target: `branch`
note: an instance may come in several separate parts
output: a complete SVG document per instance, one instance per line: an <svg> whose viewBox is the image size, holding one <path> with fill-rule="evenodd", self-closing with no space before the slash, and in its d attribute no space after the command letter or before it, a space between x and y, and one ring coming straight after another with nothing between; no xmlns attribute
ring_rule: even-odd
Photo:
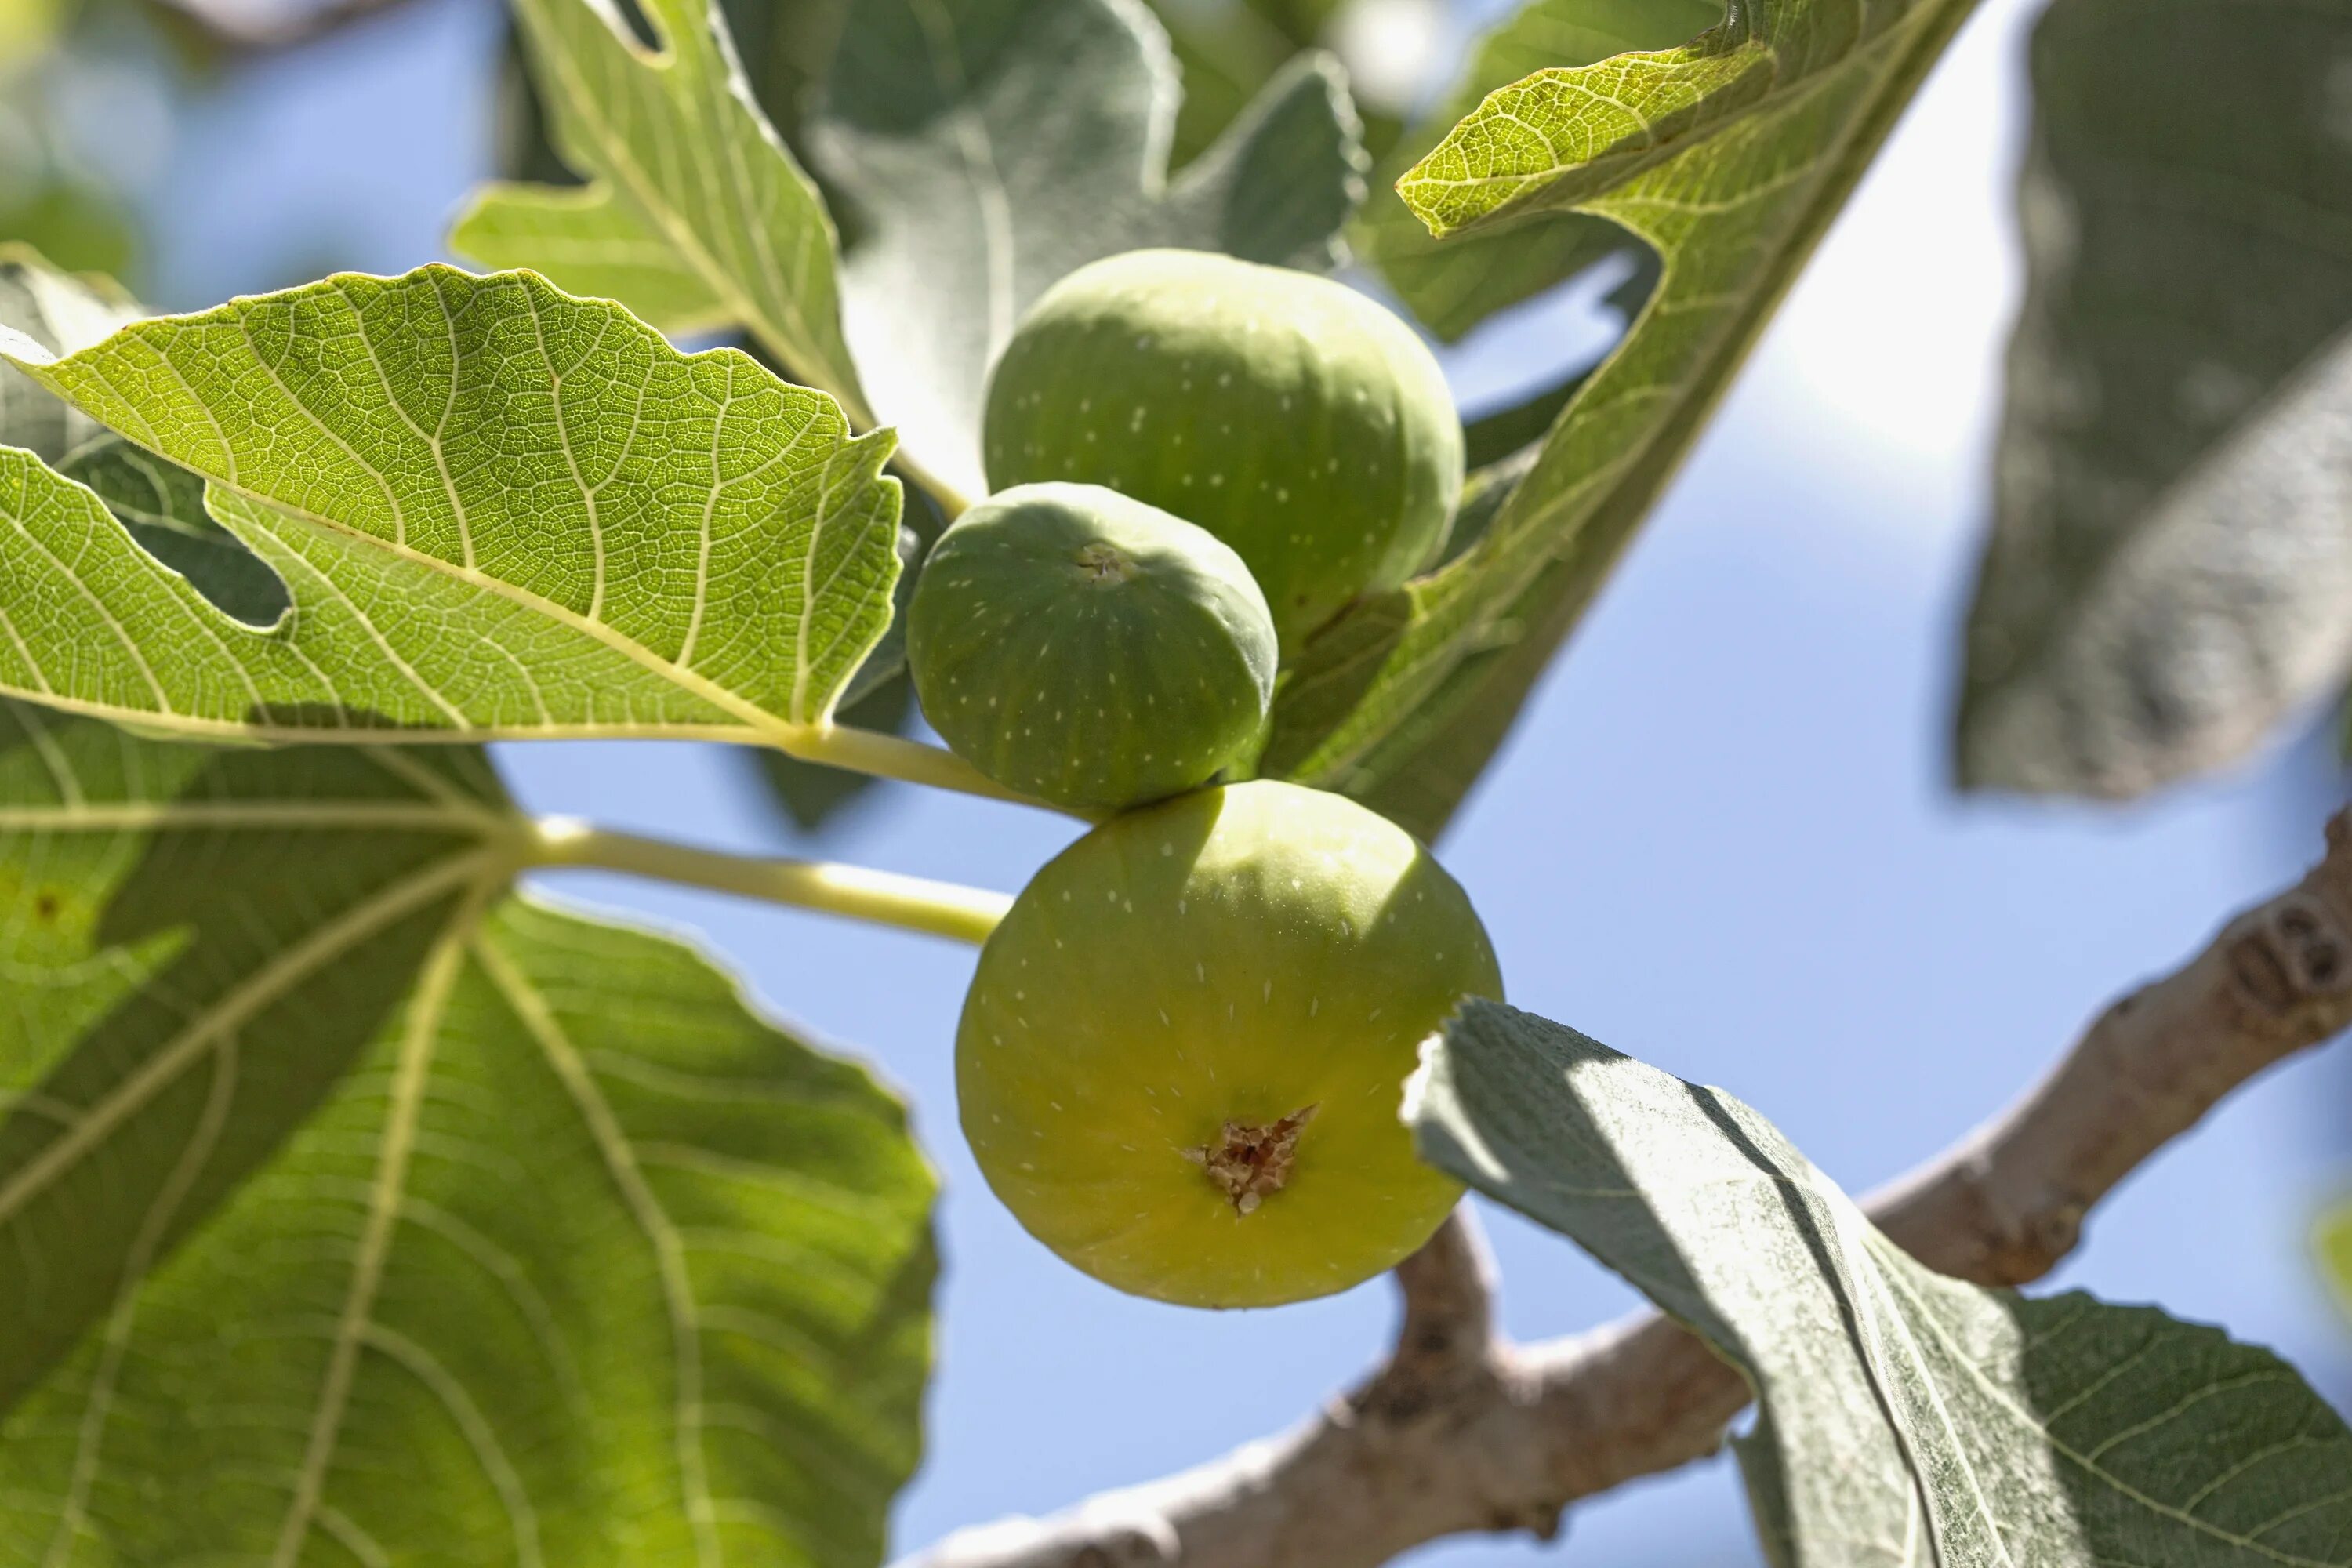
<svg viewBox="0 0 2352 1568"><path fill-rule="evenodd" d="M1372 1568L1412 1547L1454 1532L1524 1529L1549 1538L1570 1502L1712 1453L1749 1394L1740 1376L1685 1331L1653 1312L1545 1344L1513 1346L1492 1330L1490 1268L1465 1212L1397 1272L1404 1299L1403 1330L1391 1359L1364 1384L1296 1428L1163 1480L1099 1496L1047 1521L1013 1520L953 1534L901 1568L1100 1568L1162 1563L1190 1568ZM2077 1243L2087 1210L2143 1162L2258 1072L2352 1026L2352 817L2341 813L2327 826L2326 855L2297 886L2237 917L2187 965L2111 1005L2042 1084L1958 1146L1869 1200L1872 1217L1906 1249L1937 1268L1985 1285L2017 1285L2042 1276Z"/></svg>

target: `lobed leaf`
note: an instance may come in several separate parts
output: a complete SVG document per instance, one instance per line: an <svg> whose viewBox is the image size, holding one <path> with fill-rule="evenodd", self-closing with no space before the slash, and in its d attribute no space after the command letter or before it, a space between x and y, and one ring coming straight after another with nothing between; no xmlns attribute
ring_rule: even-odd
<svg viewBox="0 0 2352 1568"><path fill-rule="evenodd" d="M508 893L522 832L478 752L360 747L226 751L138 742L106 725L0 706L0 1557L55 1563L261 1559L555 1563L730 1563L867 1568L880 1561L887 1501L914 1466L927 1360L930 1183L898 1109L867 1077L753 1016L730 984L681 943L554 912Z"/></svg>
<svg viewBox="0 0 2352 1568"><path fill-rule="evenodd" d="M1788 5L1748 26L1806 66L1804 91L1770 91L1678 155L1584 201L1584 209L1622 225L1658 253L1664 274L1629 335L1569 402L1531 468L1472 548L1402 591L1365 603L1311 643L1277 704L1265 771L1362 797L1425 837L1440 832L1507 734L1527 696L1680 462L1771 312L1972 0L1910 0L1902 7ZM1617 174L1643 162L1628 156L1611 165Z"/></svg>
<svg viewBox="0 0 2352 1568"><path fill-rule="evenodd" d="M2352 46L2352 4L2246 5L2208 0L2057 0L2037 27L2031 53L2036 100L2021 206L2029 258L2028 289L2010 353L2008 397L1998 451L1996 514L1970 619L1958 742L1964 784L2098 796L2127 796L2241 758L2293 714L2339 689L2352 665L2352 385L2345 340L2352 326L2352 147L2344 140L2333 60Z"/></svg>
<svg viewBox="0 0 2352 1568"><path fill-rule="evenodd" d="M2317 1565L2352 1563L2352 1430L2277 1356L2147 1308L2116 1308L2077 1292L2039 1300L1950 1280L1911 1259L1754 1110L1719 1090L1684 1083L1556 1025L1493 1003L1472 1003L1433 1046L1407 1106L1425 1156L1478 1189L1583 1245L1740 1368L1762 1405L1754 1433L1735 1442L1770 1560L1782 1565L2092 1568L2126 1563Z"/></svg>
<svg viewBox="0 0 2352 1568"><path fill-rule="evenodd" d="M1310 53L1281 71L1215 143L1172 179L1166 164L1178 90L1164 34L1133 0L872 0L853 9L810 132L816 163L847 203L860 237L849 254L844 283L848 335L881 415L898 428L917 462L958 492L983 494L979 425L986 374L1028 306L1052 283L1087 261L1151 245L1220 251L1257 261L1323 268L1337 259L1337 235L1362 195L1363 161L1344 83L1329 58Z"/></svg>
<svg viewBox="0 0 2352 1568"><path fill-rule="evenodd" d="M493 185L478 195L452 235L453 248L488 266L534 267L575 293L610 295L655 322L740 323L795 375L835 395L858 423L871 422L840 327L835 233L817 191L757 106L716 0L645 0L638 12L657 34L658 52L637 41L618 10L594 0L515 0L557 150L592 183L584 195L552 187Z"/></svg>
<svg viewBox="0 0 2352 1568"><path fill-rule="evenodd" d="M92 416L212 482L211 510L285 583L292 609L265 628L224 615L132 542L91 494L21 455L0 456L0 553L10 566L0 690L191 734L322 737L688 733L787 736L828 723L835 698L887 626L897 565L898 482L879 477L889 437L851 438L831 398L788 385L733 350L683 356L614 305L568 299L530 274L482 279L431 267L394 280L346 276L192 317L142 322L64 359L0 337L0 351Z"/></svg>

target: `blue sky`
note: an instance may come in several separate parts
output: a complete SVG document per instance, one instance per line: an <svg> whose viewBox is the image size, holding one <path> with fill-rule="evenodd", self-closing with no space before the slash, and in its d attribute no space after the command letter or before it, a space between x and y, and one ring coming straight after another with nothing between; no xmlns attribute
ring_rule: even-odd
<svg viewBox="0 0 2352 1568"><path fill-rule="evenodd" d="M2108 997L2189 952L2234 908L2285 881L2310 858L2342 784L2324 744L2306 740L2226 779L2126 811L1958 800L1944 783L1954 654L1984 513L1999 359L2017 283L2008 189L2023 108L2017 71L2027 7L1987 0L1788 305L1695 458L1532 706L1518 736L1442 850L1494 932L1515 1002L1759 1105L1835 1177L1864 1188L1941 1147L2021 1091ZM1378 1353L1392 1311L1384 1284L1282 1312L1210 1316L1122 1298L1066 1268L1024 1237L985 1191L955 1132L950 1046L970 954L948 944L604 877L566 876L547 891L701 934L765 1004L868 1059L906 1091L946 1185L940 1377L931 1402L931 1458L901 1508L901 1543L1170 1470L1298 1419ZM347 266L390 272L429 258L463 190L488 170L496 16L487 5L425 0L410 11L176 106L142 157L158 244L151 298L181 308ZM2352 1391L2352 1344L2311 1272L2306 1232L2320 1204L2352 1184L2352 1067L2340 1050L2273 1073L2140 1175L2093 1219L2089 1243L2057 1281L2227 1324L2290 1355L2339 1399ZM509 748L508 774L531 805L740 848L786 847L734 761L697 747ZM1052 817L900 790L853 820L829 854L1012 890L1068 833ZM1564 1550L1622 1568L1755 1563L1734 1475L1718 1461L1580 1509ZM1567 1332L1626 1309L1629 1292L1557 1239L1496 1218L1512 1332ZM1492 323L1454 367L1464 395L1481 400L1591 348L1596 323L1573 298ZM1448 1565L1530 1561L1534 1545L1481 1539L1429 1549Z"/></svg>

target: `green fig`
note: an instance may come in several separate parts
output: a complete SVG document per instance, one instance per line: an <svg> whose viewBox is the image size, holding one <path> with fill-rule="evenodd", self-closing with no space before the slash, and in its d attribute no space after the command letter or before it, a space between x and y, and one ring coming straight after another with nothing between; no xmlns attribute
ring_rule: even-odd
<svg viewBox="0 0 2352 1568"><path fill-rule="evenodd" d="M908 661L924 713L952 750L1000 784L1079 810L1116 810L1199 786L1255 745L1265 721L1277 662L1276 637L1265 599L1236 552L1197 526L1100 486L1050 483L1012 488L969 510L934 545L908 609Z"/></svg>
<svg viewBox="0 0 2352 1568"><path fill-rule="evenodd" d="M1488 940L1464 891L1407 833L1344 797L1264 780L1202 791L1118 817L1094 829L1038 872L985 944L961 1019L956 1058L961 1124L989 1184L1032 1234L1082 1270L1130 1293L1200 1307L1265 1306L1339 1291L1394 1264L1423 1244L1457 1200L1459 1184L1417 1159L1399 1108L1421 1045L1468 995L1501 998L1501 981Z"/></svg>
<svg viewBox="0 0 2352 1568"><path fill-rule="evenodd" d="M1439 552L1462 488L1464 459L1460 421L1440 369L1419 338L1397 317L1358 291L1319 277L1204 253L1145 249L1079 268L1046 290L1019 327L992 375L984 413L984 459L992 486L1056 479L1099 483L1195 521L1235 549L1259 581L1286 651L1360 595L1398 585Z"/></svg>

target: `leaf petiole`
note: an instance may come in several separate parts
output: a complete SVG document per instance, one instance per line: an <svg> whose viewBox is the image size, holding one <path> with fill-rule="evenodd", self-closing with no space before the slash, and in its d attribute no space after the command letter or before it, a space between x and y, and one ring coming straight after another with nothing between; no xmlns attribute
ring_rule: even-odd
<svg viewBox="0 0 2352 1568"><path fill-rule="evenodd" d="M572 817L547 817L531 824L524 863L536 868L593 868L656 879L940 936L977 945L987 938L1012 902L1006 895L929 879L842 864L736 856L598 827Z"/></svg>

